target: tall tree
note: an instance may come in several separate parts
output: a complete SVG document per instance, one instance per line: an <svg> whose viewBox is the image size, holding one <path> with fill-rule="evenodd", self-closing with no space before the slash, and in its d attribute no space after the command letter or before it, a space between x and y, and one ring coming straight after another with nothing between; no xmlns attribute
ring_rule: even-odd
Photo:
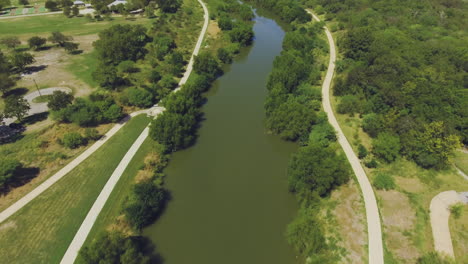
<svg viewBox="0 0 468 264"><path fill-rule="evenodd" d="M7 97L5 101L5 105L4 114L8 117L15 117L20 121L22 121L25 116L27 116L28 111L30 110L30 106L26 99L22 98L24 97L18 96L13 95L8 97Z"/></svg>
<svg viewBox="0 0 468 264"><path fill-rule="evenodd" d="M16 52L12 54L10 59L13 66L15 68L20 72L22 72L24 71L26 66L35 62L34 56L29 53L25 52Z"/></svg>
<svg viewBox="0 0 468 264"><path fill-rule="evenodd" d="M33 36L35 37L31 37L28 41L28 45L29 43L30 48L32 48L36 50L40 49L46 42L48 40L45 38L39 37L37 36Z"/></svg>

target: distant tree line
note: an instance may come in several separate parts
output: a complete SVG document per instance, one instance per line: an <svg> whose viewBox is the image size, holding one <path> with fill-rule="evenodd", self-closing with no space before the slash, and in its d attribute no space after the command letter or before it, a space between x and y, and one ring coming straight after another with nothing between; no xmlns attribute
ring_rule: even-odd
<svg viewBox="0 0 468 264"><path fill-rule="evenodd" d="M414 161L423 168L442 168L446 166L455 148L459 147L461 143L468 144L468 104L466 39L457 33L464 29L463 19L467 11L466 6L459 1L446 1L440 0L421 3L417 2L385 1L335 1L314 0L306 2L322 12L326 12L326 18L335 18L346 31L344 35L338 39L339 50L343 52L344 58L337 63L338 77L333 88L333 93L341 98L337 108L338 112L352 115L357 114L363 117L362 127L373 139L373 153L383 162L391 162L402 155Z"/></svg>
<svg viewBox="0 0 468 264"><path fill-rule="evenodd" d="M251 2L261 7L271 11L280 16L282 20L289 23L296 22L299 24L309 22L312 18L310 14L308 14L300 4L299 1L291 0L248 0L245 2Z"/></svg>

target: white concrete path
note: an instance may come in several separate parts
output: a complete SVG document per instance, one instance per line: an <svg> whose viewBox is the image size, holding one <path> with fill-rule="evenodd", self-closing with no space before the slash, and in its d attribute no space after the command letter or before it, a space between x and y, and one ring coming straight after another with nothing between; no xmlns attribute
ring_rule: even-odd
<svg viewBox="0 0 468 264"><path fill-rule="evenodd" d="M440 193L431 200L430 209L430 219L432 228L432 232L434 241L434 249L438 252L451 257L455 258L449 226L450 207L455 204L463 202L461 195L454 191L446 191Z"/></svg>
<svg viewBox="0 0 468 264"><path fill-rule="evenodd" d="M334 73L336 57L336 49L332 35L326 26L324 27L330 47L330 55L329 64L325 79L322 86L323 106L328 117L329 123L333 126L337 133L338 141L342 147L350 163L358 181L364 200L367 220L368 242L368 259L371 264L384 264L384 254L382 240L381 223L377 203L373 189L360 162L346 138L340 127L332 109L330 99L330 88ZM319 18L309 11L308 12L313 16L315 20L320 21Z"/></svg>
<svg viewBox="0 0 468 264"><path fill-rule="evenodd" d="M0 20L5 19L10 19L19 18L28 17L37 16L52 15L63 14L63 12L61 11L57 11L55 12L51 12L35 14L22 15L8 16L4 16L0 17Z"/></svg>
<svg viewBox="0 0 468 264"><path fill-rule="evenodd" d="M138 138L126 154L117 167L106 184L82 223L61 261L61 264L69 264L74 263L78 254L100 213L117 183L130 162L147 137L149 132L149 127L147 127ZM181 86L186 83L193 69L193 63L194 57L199 53L209 22L209 17L208 10L205 5L201 0L198 0L204 11L204 24L193 52L185 73L183 77L179 83L179 87L174 92L180 90ZM162 113L166 109L159 107L154 112L156 116Z"/></svg>

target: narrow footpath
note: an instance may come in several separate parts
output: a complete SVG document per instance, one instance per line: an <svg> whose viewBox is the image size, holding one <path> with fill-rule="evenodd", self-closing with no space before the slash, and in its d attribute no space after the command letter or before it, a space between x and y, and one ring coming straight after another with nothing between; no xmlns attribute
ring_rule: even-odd
<svg viewBox="0 0 468 264"><path fill-rule="evenodd" d="M360 162L340 127L332 109L330 99L330 88L334 73L336 58L336 47L332 35L326 26L324 28L329 43L330 55L329 64L325 79L322 86L323 106L328 118L329 122L337 132L338 141L342 147L350 163L358 181L364 200L367 220L368 242L368 261L372 264L384 264L384 256L380 217L374 192L367 176ZM309 11L306 11L311 14L315 20L320 21L318 17Z"/></svg>
<svg viewBox="0 0 468 264"><path fill-rule="evenodd" d="M61 261L61 264L67 264L74 263L78 255L79 251L85 242L95 222L117 183L132 159L148 136L149 132L149 127L147 127L140 135L121 161L111 176L91 208L74 237ZM204 11L204 23L202 29L183 78L179 81L179 87L174 92L180 90L181 86L185 84L191 73L193 68L194 56L198 55L200 49L206 32L208 27L209 19L208 9L204 3L200 0L198 0ZM150 113L156 117L166 109L159 107L155 108L155 112Z"/></svg>

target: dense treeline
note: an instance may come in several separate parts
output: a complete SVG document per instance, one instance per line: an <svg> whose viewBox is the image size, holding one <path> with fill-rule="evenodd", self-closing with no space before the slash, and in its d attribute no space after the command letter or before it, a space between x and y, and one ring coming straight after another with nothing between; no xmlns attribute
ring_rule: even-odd
<svg viewBox="0 0 468 264"><path fill-rule="evenodd" d="M358 114L363 116L362 128L374 139L373 146L376 156L386 162L392 162L398 156L403 155L425 168L440 168L446 165L454 149L458 147L460 142L468 145L468 108L467 59L466 44L468 40L465 29L466 21L467 5L461 1L451 1L441 0L421 2L415 1L335 1L313 0L306 2L319 10L327 12L326 18L336 18L339 24L338 28L344 28L347 32L338 36L338 46L344 57L337 65L339 76L335 81L333 91L335 95L340 96L340 103L337 110L341 113ZM389 153L381 148L386 138L394 143Z"/></svg>
<svg viewBox="0 0 468 264"><path fill-rule="evenodd" d="M288 168L288 178L289 188L296 196L300 205L299 211L295 219L289 224L286 232L287 240L301 256L307 259L307 263L334 263L339 261L338 254L332 253L334 245L327 238L324 219L320 214L321 199L330 195L331 191L337 187L349 181L351 173L348 163L342 154L337 154L340 148L336 140L335 130L328 124L326 115L321 110L321 93L320 84L322 67L320 66L319 55L322 51L327 51L327 44L319 35L322 31L323 23L301 24L310 20L310 16L303 20L301 15L306 11L297 9L297 19L280 16L292 25L292 30L286 33L281 54L274 61L273 68L267 83L268 94L265 102L266 120L266 127L272 132L279 135L285 140L299 141L302 147L291 157ZM290 1L278 2L276 6L274 1L254 1L280 15L283 9L282 4ZM291 7L299 7L295 1L291 1Z"/></svg>
<svg viewBox="0 0 468 264"><path fill-rule="evenodd" d="M306 138L309 134L312 126L316 121L316 114L313 110L320 106L320 99L321 101L320 89L311 87L310 83L315 84L320 80L320 68L314 63L316 59L312 51L317 48L323 47L323 41L316 36L321 30L321 24L316 24L308 28L302 27L294 31L287 32L283 42L283 52L274 60L274 67L269 77L267 85L268 93L265 105L266 115L266 125L273 133L278 134L284 139L293 141Z"/></svg>
<svg viewBox="0 0 468 264"><path fill-rule="evenodd" d="M259 6L267 9L271 11L280 16L283 21L290 23L296 21L299 23L303 23L311 21L311 15L306 12L301 6L298 1L292 0L247 0L247 2L252 2Z"/></svg>

